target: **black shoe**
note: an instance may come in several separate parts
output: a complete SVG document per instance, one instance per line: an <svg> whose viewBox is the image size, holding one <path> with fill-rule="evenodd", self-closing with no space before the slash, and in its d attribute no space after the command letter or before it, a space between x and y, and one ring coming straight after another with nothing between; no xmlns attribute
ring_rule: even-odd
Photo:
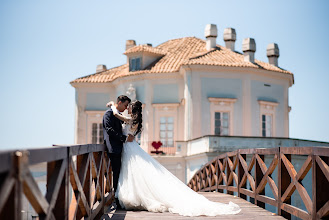
<svg viewBox="0 0 329 220"><path fill-rule="evenodd" d="M120 204L118 199L117 198L115 199L116 205L116 210L125 210Z"/></svg>

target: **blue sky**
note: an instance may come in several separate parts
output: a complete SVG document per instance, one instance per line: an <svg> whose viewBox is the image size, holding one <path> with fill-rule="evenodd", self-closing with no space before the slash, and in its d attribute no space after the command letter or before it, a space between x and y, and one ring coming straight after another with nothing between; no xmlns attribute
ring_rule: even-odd
<svg viewBox="0 0 329 220"><path fill-rule="evenodd" d="M206 24L211 23L216 24L219 32L217 43L224 46L222 38L224 27L235 27L237 34L236 49L241 52L242 40L248 37L254 38L257 44L256 59L268 62L266 55L266 46L273 42L278 43L280 50L279 66L295 73L295 84L289 90L289 103L292 108L290 115L290 137L329 142L329 85L329 72L328 68L329 56L329 2L325 0L309 1L286 1L282 0L272 1L247 1L243 0L227 1L216 0L186 1L169 0L165 1L109 1L63 0L51 1L38 0L24 1L1 0L0 5L0 90L0 132L1 136L0 149L48 146L55 144L74 144L75 92L69 82L81 76L87 75L95 72L97 64L105 64L108 68L120 65L127 61L123 54L126 39L134 39L138 44L151 43L155 46L170 39L191 36L195 36L204 39L204 29Z"/></svg>

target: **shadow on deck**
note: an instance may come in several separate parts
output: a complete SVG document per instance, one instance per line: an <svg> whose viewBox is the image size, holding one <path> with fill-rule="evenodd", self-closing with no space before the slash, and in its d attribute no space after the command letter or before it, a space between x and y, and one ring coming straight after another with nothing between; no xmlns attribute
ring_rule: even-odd
<svg viewBox="0 0 329 220"><path fill-rule="evenodd" d="M181 216L177 214L173 214L168 212L164 213L155 213L144 211L118 211L110 207L106 210L105 214L101 218L102 220L111 219L116 220L127 219L125 220L134 219L176 219L174 220L183 219L247 219L245 220L254 219L284 219L284 218L268 211L241 198L226 194L221 193L207 192L198 192L203 195L207 198L212 201L224 203L228 203L231 201L237 204L242 208L241 212L235 215L225 215L213 217L208 216L190 217Z"/></svg>

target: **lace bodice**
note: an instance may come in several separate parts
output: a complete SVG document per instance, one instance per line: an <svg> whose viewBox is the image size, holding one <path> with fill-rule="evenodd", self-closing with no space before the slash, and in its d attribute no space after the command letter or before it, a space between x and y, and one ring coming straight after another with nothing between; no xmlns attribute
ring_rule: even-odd
<svg viewBox="0 0 329 220"><path fill-rule="evenodd" d="M137 126L132 126L132 120L130 120L130 121L123 124L123 134L127 136L128 134L135 135L135 132L137 128Z"/></svg>

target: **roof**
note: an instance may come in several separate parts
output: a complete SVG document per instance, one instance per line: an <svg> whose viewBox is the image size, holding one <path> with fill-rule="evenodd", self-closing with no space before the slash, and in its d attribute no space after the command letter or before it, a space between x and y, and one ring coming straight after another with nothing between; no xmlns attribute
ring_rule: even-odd
<svg viewBox="0 0 329 220"><path fill-rule="evenodd" d="M135 46L129 49L124 53L125 55L139 52L148 52L161 55L166 55L166 52L159 48L150 46L148 45L137 45L139 46Z"/></svg>
<svg viewBox="0 0 329 220"><path fill-rule="evenodd" d="M127 63L123 65L109 69L105 71L78 78L70 83L103 83L110 82L118 78L127 76L138 75L148 73L170 73L179 72L180 67L183 65L211 65L216 66L239 67L244 67L267 70L286 74L293 75L291 72L272 65L268 63L257 60L253 63L245 61L243 55L237 52L234 52L224 47L218 45L217 48L207 51L205 46L206 42L205 41L195 37L186 37L184 38L174 39L163 43L155 47L144 45L139 45L129 49L124 53L126 54L145 51L162 55L163 56L145 69L133 72L129 72L129 67Z"/></svg>

